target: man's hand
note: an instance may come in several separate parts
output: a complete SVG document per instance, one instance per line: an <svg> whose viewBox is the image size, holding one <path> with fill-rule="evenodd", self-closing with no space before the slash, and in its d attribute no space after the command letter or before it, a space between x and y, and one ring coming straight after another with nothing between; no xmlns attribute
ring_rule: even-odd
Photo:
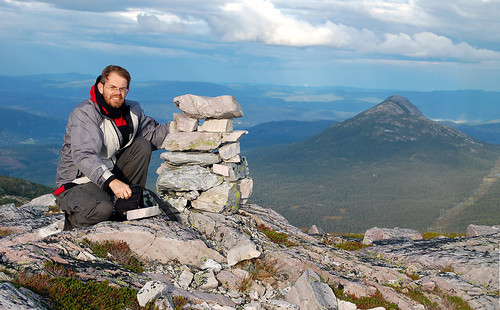
<svg viewBox="0 0 500 310"><path fill-rule="evenodd" d="M127 199L131 197L132 193L132 192L129 186L125 183L117 179L115 179L109 183L109 186L117 198Z"/></svg>

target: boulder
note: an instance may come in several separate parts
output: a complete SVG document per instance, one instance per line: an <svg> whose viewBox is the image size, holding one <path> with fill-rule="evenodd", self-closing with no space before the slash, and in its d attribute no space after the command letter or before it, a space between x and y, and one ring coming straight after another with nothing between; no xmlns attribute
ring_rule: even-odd
<svg viewBox="0 0 500 310"><path fill-rule="evenodd" d="M257 250L257 247L254 242L247 238L244 238L239 242L232 248L228 251L227 256L227 262L229 266L233 266L237 264L237 263L241 261L259 257L261 255L261 251Z"/></svg>
<svg viewBox="0 0 500 310"><path fill-rule="evenodd" d="M309 229L308 232L310 234L323 234L325 233L323 229L320 228L313 224Z"/></svg>
<svg viewBox="0 0 500 310"><path fill-rule="evenodd" d="M145 307L148 302L163 295L165 290L167 289L167 285L165 283L158 281L149 281L151 282L148 282L138 291L137 296L137 300L139 304L141 307Z"/></svg>
<svg viewBox="0 0 500 310"><path fill-rule="evenodd" d="M241 196L236 184L232 183L224 182L222 184L209 189L201 193L199 197L191 202L193 208L199 210L207 211L210 212L221 213L225 211L230 212L235 212L238 210Z"/></svg>
<svg viewBox="0 0 500 310"><path fill-rule="evenodd" d="M469 237L473 237L477 236L494 234L500 232L500 225L490 226L478 225L470 224L467 228L467 232L466 236Z"/></svg>
<svg viewBox="0 0 500 310"><path fill-rule="evenodd" d="M285 300L291 303L299 306L301 310L309 310L324 309L337 310L338 304L337 299L332 289L325 283L321 280L320 276L308 268L299 278L289 292L285 297Z"/></svg>
<svg viewBox="0 0 500 310"><path fill-rule="evenodd" d="M31 200L31 201L27 203L22 205L21 207L41 208L48 211L48 207L52 207L57 205L56 203L56 199L54 195L55 194L49 193L51 194L46 194L35 198Z"/></svg>
<svg viewBox="0 0 500 310"><path fill-rule="evenodd" d="M397 227L393 229L383 228L374 227L366 231L364 235L363 244L371 244L375 241L390 239L394 239L399 240L403 239L406 240L422 240L422 235L418 231L410 229L403 229Z"/></svg>
<svg viewBox="0 0 500 310"><path fill-rule="evenodd" d="M186 113L190 117L199 119L208 118L223 119L238 118L243 116L243 112L240 105L234 97L227 95L215 97L207 97L188 94L185 95L174 97L174 104L182 111Z"/></svg>

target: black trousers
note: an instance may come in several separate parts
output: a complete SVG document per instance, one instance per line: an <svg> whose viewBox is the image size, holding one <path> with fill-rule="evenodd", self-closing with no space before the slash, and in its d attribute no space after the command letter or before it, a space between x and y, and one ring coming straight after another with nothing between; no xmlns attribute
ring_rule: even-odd
<svg viewBox="0 0 500 310"><path fill-rule="evenodd" d="M112 218L115 198L113 194L102 189L92 182L87 183L75 186L61 193L57 197L57 203L60 209L65 212L65 223L64 230L70 230L74 228L89 226ZM152 151L152 144L147 140L143 138L136 138L131 145L122 151L113 170L114 175L120 180L130 185L137 184L145 186L147 178L149 164Z"/></svg>

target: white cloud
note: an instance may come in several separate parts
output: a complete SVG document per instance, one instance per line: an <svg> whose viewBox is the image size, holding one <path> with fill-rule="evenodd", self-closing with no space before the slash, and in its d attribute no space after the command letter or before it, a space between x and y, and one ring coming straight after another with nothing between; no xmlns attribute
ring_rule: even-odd
<svg viewBox="0 0 500 310"><path fill-rule="evenodd" d="M475 67L487 70L488 78L493 81L498 74L492 68L500 68L500 24L500 1L464 0L445 1L427 0L189 0L120 0L99 1L93 0L0 0L0 39L7 54L12 50L9 46L25 46L27 55L43 45L47 54L56 53L63 48L72 56L76 50L85 55L94 55L94 50L103 55L126 54L130 58L144 54L167 58L174 57L179 61L184 57L191 62L194 57L213 67L221 63L242 76L246 70L263 75L270 75L282 69L284 78L294 78L288 72L301 72L301 78L307 83L307 79L328 79L332 75L325 65L347 62L350 70L354 63L362 64L367 63L378 68L400 68L411 62L413 69L434 67L428 63L460 65L467 68ZM359 74L352 73L354 79L359 80ZM30 44L35 44L30 52Z"/></svg>
<svg viewBox="0 0 500 310"><path fill-rule="evenodd" d="M218 16L209 17L210 24L223 40L230 41L260 41L266 44L292 46L302 47L309 46L318 46L322 45L343 48L352 48L358 45L360 40L371 41L376 39L371 31L364 29L358 29L341 24L336 24L330 21L324 23L319 25L314 25L304 20L300 20L296 19L291 16L286 16L269 1L263 0L244 0L243 2L225 4Z"/></svg>
<svg viewBox="0 0 500 310"><path fill-rule="evenodd" d="M425 59L430 58L450 59L466 61L500 60L500 52L492 50L477 48L465 42L454 42L451 38L428 31L423 31L415 33L377 33L372 30L350 26L328 20L323 23L314 24L303 19L299 19L291 15L286 15L269 0L244 0L226 4L218 15L209 18L209 23L222 39L228 41L259 41L266 44L298 47L321 46L338 48L344 50L353 50L364 54L372 52L387 55L421 58ZM369 3L361 2L365 12L370 16L381 19L388 23L399 23L419 25L430 25L438 22L413 1L405 3L393 1L374 1ZM352 2L351 8L360 7L360 2Z"/></svg>
<svg viewBox="0 0 500 310"><path fill-rule="evenodd" d="M417 58L429 58L456 59L466 61L500 60L500 52L489 50L475 48L464 42L454 44L451 39L428 32L422 32L412 36L403 33L397 34L386 34L384 42L377 47L378 51L385 54L402 55Z"/></svg>

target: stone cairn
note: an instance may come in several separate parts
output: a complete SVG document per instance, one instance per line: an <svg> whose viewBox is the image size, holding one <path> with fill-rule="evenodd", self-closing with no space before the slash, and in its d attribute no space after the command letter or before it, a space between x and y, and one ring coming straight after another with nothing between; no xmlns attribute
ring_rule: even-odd
<svg viewBox="0 0 500 310"><path fill-rule="evenodd" d="M241 118L243 114L240 104L231 96L205 97L188 94L174 98L174 104L184 113L173 113L173 120L170 124L170 133L163 143L162 148L168 150L159 156L164 160L157 172L159 176L156 183L156 188L159 195L181 213L193 209L218 213L232 213L237 211L241 205L246 203L253 190L253 182L249 176L249 170L246 158L240 155L240 138L249 132L242 130L233 130L233 118Z"/></svg>

